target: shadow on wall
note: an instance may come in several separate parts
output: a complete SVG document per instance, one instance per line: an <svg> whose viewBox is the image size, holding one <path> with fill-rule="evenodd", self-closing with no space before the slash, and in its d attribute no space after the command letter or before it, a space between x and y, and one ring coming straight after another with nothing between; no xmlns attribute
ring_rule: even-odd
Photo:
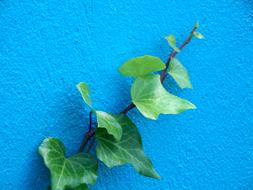
<svg viewBox="0 0 253 190"><path fill-rule="evenodd" d="M253 24L252 26L253 16L253 0L242 0L243 4L245 5L245 9L248 9L248 13L246 14L248 14L250 19L245 20L244 18L244 20L245 22L246 20L251 27L251 30L253 30Z"/></svg>
<svg viewBox="0 0 253 190"><path fill-rule="evenodd" d="M249 8L249 14L252 20L253 18L253 0L242 0L242 1L245 5L245 7Z"/></svg>
<svg viewBox="0 0 253 190"><path fill-rule="evenodd" d="M50 176L49 172L45 166L44 165L43 161L39 156L36 150L35 152L34 150L33 155L30 156L35 159L33 159L29 162L26 164L30 166L28 167L24 167L28 169L27 173L26 171L26 176L24 176L25 180L23 180L27 183L23 184L22 190L23 189L30 189L43 190L47 189L48 186L50 182ZM36 149L37 151L37 146ZM46 181L46 185L45 183Z"/></svg>
<svg viewBox="0 0 253 190"><path fill-rule="evenodd" d="M84 134L87 129L88 123L88 111L83 107L85 106L80 95L79 94L74 85L73 84L73 89L69 91L69 88L66 93L61 93L61 96L54 96L57 97L62 97L60 98L55 98L53 105L49 110L49 114L53 119L53 124L46 129L48 130L46 134L50 134L48 136L51 136L59 138L64 144L66 148L66 154L67 156L71 154L76 153L78 149ZM39 142L32 147L31 155L27 156L34 159L28 160L27 165L26 170L26 176L24 176L26 184L23 184L23 189L28 189L45 190L50 183L50 177L49 170L45 166L42 159L38 153L38 146L47 136L42 136L44 137L40 137Z"/></svg>
<svg viewBox="0 0 253 190"><path fill-rule="evenodd" d="M253 6L253 0L243 0L243 2L244 2L248 5Z"/></svg>

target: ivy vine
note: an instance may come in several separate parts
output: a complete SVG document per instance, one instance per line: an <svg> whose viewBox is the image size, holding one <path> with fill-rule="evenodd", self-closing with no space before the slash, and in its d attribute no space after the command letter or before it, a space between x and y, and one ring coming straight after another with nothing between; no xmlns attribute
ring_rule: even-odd
<svg viewBox="0 0 253 190"><path fill-rule="evenodd" d="M163 86L163 82L168 74L174 79L180 88L192 88L189 75L186 69L175 56L189 43L194 36L199 39L204 38L202 34L196 31L200 25L196 23L190 34L180 47L176 46L176 39L174 35L167 36L166 39L171 47L172 51L165 64L160 58L148 55L135 58L127 61L119 68L119 72L124 76L135 78L131 88L131 94L132 102L118 114L109 113L96 109L92 105L92 101L90 95L89 87L85 82L81 82L76 86L81 94L84 101L91 110L89 116L90 120L88 129L82 142L79 149L79 153L67 158L65 155L65 147L59 139L53 138L46 138L39 147L39 152L43 159L46 166L50 171L51 177L51 184L48 189L57 190L65 190L69 189L76 190L88 190L88 186L95 184L97 178L98 160L102 162L110 168L121 165L127 164L131 164L139 174L149 177L159 179L160 177L149 158L145 155L142 145L141 137L136 126L127 115L130 110L136 107L145 118L156 120L160 114L178 114L187 110L196 108L194 104L186 100L169 93ZM94 145L96 140L96 155L90 155L90 150ZM93 114L97 121L93 123ZM160 71L160 74L155 74Z"/></svg>

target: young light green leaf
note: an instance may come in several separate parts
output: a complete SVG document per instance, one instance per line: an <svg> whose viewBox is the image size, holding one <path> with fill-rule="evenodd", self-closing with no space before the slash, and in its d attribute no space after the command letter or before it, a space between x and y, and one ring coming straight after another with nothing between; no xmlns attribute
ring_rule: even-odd
<svg viewBox="0 0 253 190"><path fill-rule="evenodd" d="M163 70L165 67L165 65L160 58L154 56L146 55L145 56L141 56L133 59L131 59L126 62L119 68L119 72L123 75L126 76L130 76L134 77L143 76L152 72Z"/></svg>
<svg viewBox="0 0 253 190"><path fill-rule="evenodd" d="M151 74L149 75L145 75L147 76L137 78L131 88L131 95L133 103L134 103L139 111L146 117L150 119L156 120L158 118L159 114L178 114L184 111L191 109L195 109L196 107L192 103L188 101L173 95L166 91L162 85L160 81L160 76L158 75Z"/></svg>
<svg viewBox="0 0 253 190"><path fill-rule="evenodd" d="M192 85L190 81L189 75L186 69L180 62L180 61L175 58L173 58L170 63L169 67L168 72L173 78L179 86L179 87L183 89L184 88L192 88Z"/></svg>
<svg viewBox="0 0 253 190"><path fill-rule="evenodd" d="M198 20L195 24L195 28L198 29L199 28L199 24Z"/></svg>
<svg viewBox="0 0 253 190"><path fill-rule="evenodd" d="M174 35L170 35L164 38L168 41L168 42L171 48L173 48L174 51L179 52L180 52L179 48L177 48L176 43L176 39Z"/></svg>
<svg viewBox="0 0 253 190"><path fill-rule="evenodd" d="M61 141L55 138L46 138L43 142L39 147L39 153L43 158L45 164L50 171L51 175L51 190L64 190L67 188L75 189L76 188L83 184L94 184L96 180L97 176L97 163L89 154L85 154L81 153L75 155L68 158L65 157L65 148Z"/></svg>
<svg viewBox="0 0 253 190"><path fill-rule="evenodd" d="M144 153L143 151L141 137L136 127L127 116L122 115L118 116L118 120L121 124L123 128L123 133L121 141L117 141L103 129L97 129L96 133L96 137L98 141L97 148L96 146L97 157L109 167L112 167L127 164L132 164L135 169L142 175L150 177L159 179L161 177L157 173L153 167L152 163L149 159Z"/></svg>
<svg viewBox="0 0 253 190"><path fill-rule="evenodd" d="M204 36L199 32L194 32L193 34L196 38L200 39L204 39Z"/></svg>
<svg viewBox="0 0 253 190"><path fill-rule="evenodd" d="M166 39L171 47L174 47L172 48L176 47L176 40L175 36L171 34L172 35L167 36Z"/></svg>
<svg viewBox="0 0 253 190"><path fill-rule="evenodd" d="M89 87L86 83L82 82L80 82L77 86L77 88L81 94L83 99L88 106L91 107L92 103L89 92Z"/></svg>
<svg viewBox="0 0 253 190"><path fill-rule="evenodd" d="M98 126L100 128L105 128L109 134L113 135L113 136L118 142L121 138L122 134L122 127L115 116L111 114L104 112L100 111L96 111Z"/></svg>

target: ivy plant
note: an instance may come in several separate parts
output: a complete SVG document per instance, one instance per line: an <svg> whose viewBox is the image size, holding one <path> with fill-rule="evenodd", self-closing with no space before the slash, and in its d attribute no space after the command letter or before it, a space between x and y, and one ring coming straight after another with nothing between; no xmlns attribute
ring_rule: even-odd
<svg viewBox="0 0 253 190"><path fill-rule="evenodd" d="M200 39L205 37L197 31L200 24L196 23L187 39L183 42L181 46L177 46L175 35L170 35L165 38L172 50L165 64L160 58L154 56L146 55L134 58L127 61L118 69L123 76L135 78L130 91L132 100L130 104L118 114L104 112L93 107L89 87L86 83L80 82L77 87L84 101L90 110L89 116L90 118L88 129L77 153L67 158L65 154L65 147L59 139L55 138L46 138L39 147L39 153L42 157L46 166L50 170L51 182L49 189L54 190L88 190L89 186L95 184L97 177L98 161L100 161L110 168L126 164L131 164L136 171L141 175L157 179L160 178L151 161L144 152L142 144L141 136L135 124L127 115L130 110L136 107L145 118L156 120L160 114L178 114L187 110L196 109L195 105L189 101L173 95L164 88L163 83L167 76L171 76L181 89L192 88L189 75L186 68L183 65L175 56L190 42L193 37ZM94 144L96 149L95 154L89 153Z"/></svg>

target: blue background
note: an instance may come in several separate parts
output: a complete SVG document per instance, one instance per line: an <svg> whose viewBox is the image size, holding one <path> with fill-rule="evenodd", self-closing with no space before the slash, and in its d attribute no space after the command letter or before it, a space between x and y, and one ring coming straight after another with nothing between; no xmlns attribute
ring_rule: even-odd
<svg viewBox="0 0 253 190"><path fill-rule="evenodd" d="M200 31L206 36L205 40L194 39L190 45L186 47L178 57L189 70L194 88L193 90L179 90L171 79L167 79L165 84L173 92L192 101L198 106L197 110L189 111L177 116L161 116L157 122L146 120L135 110L129 113L139 127L143 140L145 151L151 158L162 179L158 181L140 176L130 166L118 167L111 170L100 164L98 183L92 190L128 190L132 189L141 190L147 189L152 190L230 190L234 189L245 190L253 189L253 124L252 120L253 70L253 52L252 48L253 38L253 2L249 0L205 0L201 1L195 0L153 0L149 1L89 0L0 0L0 103L0 189L9 190L19 189L30 190L44 190L49 182L49 174L37 152L37 148L43 139L49 136L60 137L67 146L68 154L76 152L88 124L88 110L84 105L75 86L80 80L90 84L92 96L96 107L108 112L118 112L130 102L130 79L122 77L117 71L120 65L129 58L146 54L157 55L165 61L170 51L164 37L171 33L175 34L180 43L186 38L196 20L200 20Z"/></svg>

